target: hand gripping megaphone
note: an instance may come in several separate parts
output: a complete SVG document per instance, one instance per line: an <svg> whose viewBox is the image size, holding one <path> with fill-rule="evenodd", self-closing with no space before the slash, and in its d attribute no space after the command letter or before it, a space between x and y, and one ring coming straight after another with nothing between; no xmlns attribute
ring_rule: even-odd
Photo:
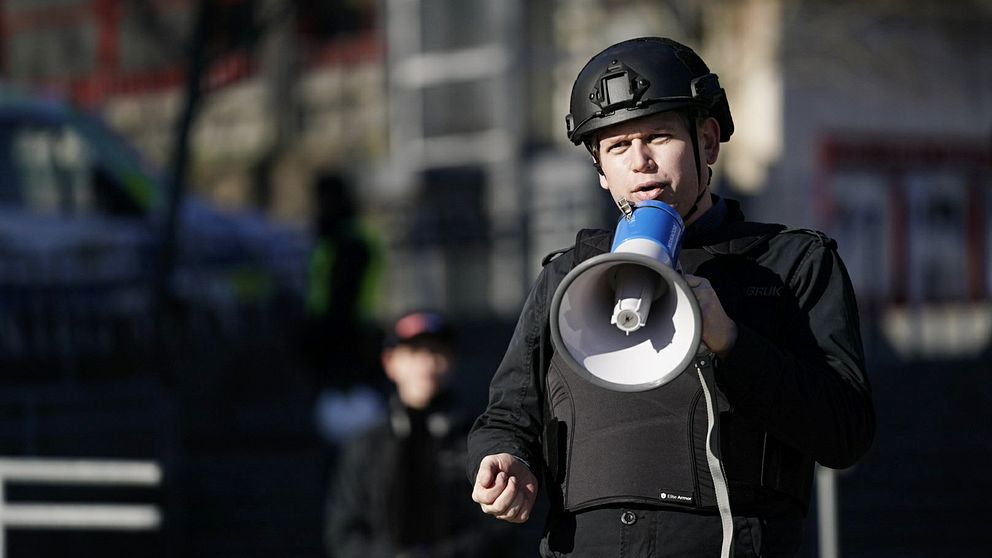
<svg viewBox="0 0 992 558"><path fill-rule="evenodd" d="M669 205L656 201L644 201L620 218L610 253L599 255L582 262L566 275L554 294L550 314L552 341L557 352L584 378L606 389L633 392L656 388L676 378L693 361L701 341L701 316L695 296L676 267L684 226L680 215Z"/></svg>

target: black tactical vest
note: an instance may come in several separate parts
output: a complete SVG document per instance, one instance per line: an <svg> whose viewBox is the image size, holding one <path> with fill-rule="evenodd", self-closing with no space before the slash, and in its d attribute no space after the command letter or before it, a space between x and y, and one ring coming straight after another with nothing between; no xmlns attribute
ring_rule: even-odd
<svg viewBox="0 0 992 558"><path fill-rule="evenodd" d="M689 369L661 388L635 393L612 391L595 385L579 376L556 354L552 359L548 377L548 388L554 417L560 422L559 431L566 439L562 485L565 508L571 511L606 503L672 504L693 507L708 507L716 504L712 491L701 490L696 479L708 477L705 456L706 414L699 381Z"/></svg>
<svg viewBox="0 0 992 558"><path fill-rule="evenodd" d="M628 504L711 510L716 509L716 498L705 454L707 427L706 405L694 364L665 386L642 392L619 392L601 388L582 378L545 343L545 349L551 356L546 361L545 458L566 510L574 511L605 504ZM715 392L720 416L720 451L730 490L733 513L806 512L810 496L813 460L766 434L761 428L735 412L721 392ZM726 241L703 247L684 246L680 259L683 270L709 278L729 316L776 340L787 334L775 329L789 309L788 299L742 292L760 284L778 290L768 270L756 265L748 253L764 244L784 227L743 222L734 224ZM573 265L608 249L609 243L591 242L585 230L577 238Z"/></svg>

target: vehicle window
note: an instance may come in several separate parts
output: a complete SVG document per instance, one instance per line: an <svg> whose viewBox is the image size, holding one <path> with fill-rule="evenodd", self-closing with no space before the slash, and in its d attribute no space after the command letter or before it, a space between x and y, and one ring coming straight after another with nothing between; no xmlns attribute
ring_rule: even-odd
<svg viewBox="0 0 992 558"><path fill-rule="evenodd" d="M84 145L78 136L65 128L26 127L17 131L12 138L13 164L20 188L20 198L26 209L37 214L73 214L92 205L91 189L86 184L90 165Z"/></svg>
<svg viewBox="0 0 992 558"><path fill-rule="evenodd" d="M83 137L69 126L53 127L32 126L15 131L11 140L13 167L20 189L19 197L27 210L36 214L55 215L134 215L141 211L125 192L118 179L98 162L95 151Z"/></svg>

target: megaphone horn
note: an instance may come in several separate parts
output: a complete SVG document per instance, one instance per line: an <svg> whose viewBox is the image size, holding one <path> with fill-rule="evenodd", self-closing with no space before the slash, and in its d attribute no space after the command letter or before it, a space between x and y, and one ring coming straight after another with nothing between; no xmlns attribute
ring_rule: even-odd
<svg viewBox="0 0 992 558"><path fill-rule="evenodd" d="M597 385L616 391L642 391L658 387L674 379L690 364L698 349L701 338L701 315L694 295L676 268L684 227L681 217L671 206L659 201L644 201L626 213L619 221L610 253L599 255L582 262L566 275L555 292L551 308L551 333L555 349L578 374Z"/></svg>

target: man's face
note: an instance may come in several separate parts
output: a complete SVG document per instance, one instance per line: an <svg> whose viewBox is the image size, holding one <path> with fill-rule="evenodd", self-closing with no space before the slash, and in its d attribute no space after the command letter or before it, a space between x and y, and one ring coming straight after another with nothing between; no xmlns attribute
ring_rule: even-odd
<svg viewBox="0 0 992 558"><path fill-rule="evenodd" d="M615 201L623 197L634 204L648 200L657 200L669 204L684 216L694 204L700 190L691 140L682 116L674 112L661 112L605 128L598 134L599 159L602 170L599 181ZM708 171L706 165L714 163L719 152L719 127L714 119L708 118L697 128L700 151L700 165L705 183ZM699 202L699 209L686 224L703 213L711 204L709 196L704 196Z"/></svg>
<svg viewBox="0 0 992 558"><path fill-rule="evenodd" d="M385 351L382 356L383 367L388 377L395 383L400 400L409 407L417 409L426 408L443 387L447 379L450 368L450 358L442 353L428 348L401 344Z"/></svg>

